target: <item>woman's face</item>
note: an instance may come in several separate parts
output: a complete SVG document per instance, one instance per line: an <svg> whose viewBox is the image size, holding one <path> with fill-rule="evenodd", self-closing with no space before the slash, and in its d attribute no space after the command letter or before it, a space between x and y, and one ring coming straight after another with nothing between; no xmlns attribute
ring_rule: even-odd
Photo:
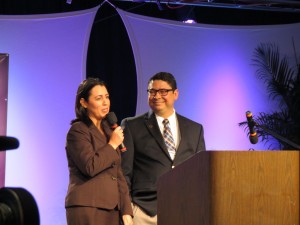
<svg viewBox="0 0 300 225"><path fill-rule="evenodd" d="M110 101L108 92L105 86L97 85L90 90L90 95L88 99L88 101L86 101L82 98L80 102L83 107L87 109L87 113L90 119L94 122L96 122L102 120L110 110Z"/></svg>

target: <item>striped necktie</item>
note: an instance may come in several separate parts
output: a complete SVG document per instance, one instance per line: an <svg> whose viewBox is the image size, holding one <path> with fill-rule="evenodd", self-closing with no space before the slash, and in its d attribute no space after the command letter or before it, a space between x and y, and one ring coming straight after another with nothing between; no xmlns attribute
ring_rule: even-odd
<svg viewBox="0 0 300 225"><path fill-rule="evenodd" d="M163 122L164 127L163 134L164 140L166 145L171 158L174 159L176 151L175 144L170 127L170 123L169 123L168 119L164 119Z"/></svg>

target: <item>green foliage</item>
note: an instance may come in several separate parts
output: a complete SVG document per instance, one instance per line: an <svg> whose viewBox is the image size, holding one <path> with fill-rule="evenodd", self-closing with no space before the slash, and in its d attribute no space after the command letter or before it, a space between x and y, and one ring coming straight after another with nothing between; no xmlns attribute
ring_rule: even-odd
<svg viewBox="0 0 300 225"><path fill-rule="evenodd" d="M295 57L295 63L290 62L286 56L281 57L279 49L275 44L266 43L268 44L261 44L255 49L253 61L253 65L257 67L256 74L257 78L263 81L266 87L271 101L275 101L279 103L278 111L269 113L261 112L254 118L255 121L259 126L264 127L273 132L299 145L300 143L300 66L297 62L297 55L294 47ZM261 141L269 145L267 149L279 149L286 150L294 148L285 143L268 133L263 129L258 127L257 130L258 135ZM247 122L242 122L238 124L246 129ZM278 144L279 145L269 144L274 143L274 137ZM294 66L289 65L294 63Z"/></svg>

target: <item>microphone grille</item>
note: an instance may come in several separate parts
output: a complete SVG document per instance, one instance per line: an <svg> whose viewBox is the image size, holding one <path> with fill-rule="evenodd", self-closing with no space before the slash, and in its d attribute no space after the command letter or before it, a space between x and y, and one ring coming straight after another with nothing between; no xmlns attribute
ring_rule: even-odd
<svg viewBox="0 0 300 225"><path fill-rule="evenodd" d="M254 144L258 143L258 136L256 135L254 136L250 136L249 138L251 143Z"/></svg>
<svg viewBox="0 0 300 225"><path fill-rule="evenodd" d="M13 149L17 149L19 146L19 142L17 138L5 136L0 136L0 151L8 150Z"/></svg>
<svg viewBox="0 0 300 225"><path fill-rule="evenodd" d="M246 111L246 117L251 117L252 116L252 112L250 111Z"/></svg>
<svg viewBox="0 0 300 225"><path fill-rule="evenodd" d="M106 118L107 120L110 125L114 125L117 124L117 120L118 121L116 116L114 112L109 112L106 116Z"/></svg>

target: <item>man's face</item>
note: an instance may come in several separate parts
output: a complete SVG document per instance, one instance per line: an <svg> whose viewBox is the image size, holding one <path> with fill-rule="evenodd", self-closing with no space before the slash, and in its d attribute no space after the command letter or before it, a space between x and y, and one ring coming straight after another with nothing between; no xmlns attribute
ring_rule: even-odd
<svg viewBox="0 0 300 225"><path fill-rule="evenodd" d="M166 82L161 80L154 80L149 83L148 90L150 90L151 90L152 94L148 92L148 103L150 107L156 114L165 118L166 118L171 115L174 111L174 103L177 99L179 94L177 89L172 91L172 87ZM156 92L159 90L168 90L165 94L167 95L164 95L160 94L160 92Z"/></svg>

